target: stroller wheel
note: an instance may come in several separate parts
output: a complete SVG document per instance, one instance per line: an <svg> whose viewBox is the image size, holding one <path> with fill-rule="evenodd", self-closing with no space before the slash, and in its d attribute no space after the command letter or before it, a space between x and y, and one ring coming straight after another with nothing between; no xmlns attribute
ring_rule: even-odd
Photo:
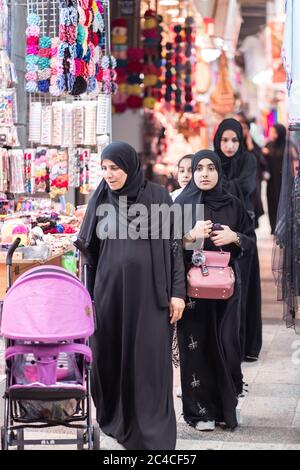
<svg viewBox="0 0 300 470"><path fill-rule="evenodd" d="M24 430L22 427L21 429L17 429L17 442L18 440L17 450L24 450L24 442L23 444L24 438Z"/></svg>
<svg viewBox="0 0 300 470"><path fill-rule="evenodd" d="M5 438L5 429L2 425L1 430L1 449L4 450L8 450L8 435L6 440Z"/></svg>
<svg viewBox="0 0 300 470"><path fill-rule="evenodd" d="M95 450L100 450L100 429L98 424L93 426L92 443L92 449Z"/></svg>
<svg viewBox="0 0 300 470"><path fill-rule="evenodd" d="M77 450L84 450L85 438L85 433L84 429L77 429Z"/></svg>

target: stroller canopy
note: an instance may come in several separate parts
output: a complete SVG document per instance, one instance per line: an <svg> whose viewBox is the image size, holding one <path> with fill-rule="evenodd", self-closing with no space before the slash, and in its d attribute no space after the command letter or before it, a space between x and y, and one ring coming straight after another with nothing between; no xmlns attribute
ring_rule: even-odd
<svg viewBox="0 0 300 470"><path fill-rule="evenodd" d="M53 266L43 266L31 269L18 278L4 298L1 328L1 334L6 338L34 341L56 341L80 339L89 337L94 331L94 321L92 301L87 290L77 278L64 269Z"/></svg>

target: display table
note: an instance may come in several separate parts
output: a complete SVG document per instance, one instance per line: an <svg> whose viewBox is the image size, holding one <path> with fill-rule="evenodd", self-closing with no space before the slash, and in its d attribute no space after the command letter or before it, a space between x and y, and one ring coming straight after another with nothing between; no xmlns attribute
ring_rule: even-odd
<svg viewBox="0 0 300 470"><path fill-rule="evenodd" d="M26 271L37 266L47 264L59 266L61 265L61 260L62 256L70 250L62 250L61 252L57 252L48 258L44 260L31 259L18 259L18 257L14 255L13 259L12 272L12 283L22 274ZM0 261L0 301L3 300L7 287L7 269L5 261Z"/></svg>

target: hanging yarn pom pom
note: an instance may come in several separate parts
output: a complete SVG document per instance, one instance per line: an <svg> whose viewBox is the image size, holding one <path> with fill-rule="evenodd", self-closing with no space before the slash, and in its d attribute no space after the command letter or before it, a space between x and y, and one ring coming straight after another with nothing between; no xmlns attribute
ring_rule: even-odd
<svg viewBox="0 0 300 470"><path fill-rule="evenodd" d="M89 77L88 81L87 92L87 93L91 93L96 89L97 83L96 79L93 77Z"/></svg>
<svg viewBox="0 0 300 470"><path fill-rule="evenodd" d="M45 68L50 68L50 60L51 59L47 58L41 57L43 58L39 58L38 65L40 70L47 69Z"/></svg>
<svg viewBox="0 0 300 470"><path fill-rule="evenodd" d="M26 28L26 36L28 37L30 36L38 38L38 37L40 33L40 27L36 25L31 25Z"/></svg>
<svg viewBox="0 0 300 470"><path fill-rule="evenodd" d="M51 46L51 38L47 36L44 36L39 39L39 47L42 48L50 48Z"/></svg>
<svg viewBox="0 0 300 470"><path fill-rule="evenodd" d="M71 8L62 8L60 11L60 24L71 25L77 25L77 19L78 15L77 13L77 9L73 7L69 7Z"/></svg>
<svg viewBox="0 0 300 470"><path fill-rule="evenodd" d="M32 46L27 46L26 51L27 54L29 55L33 54L31 55L37 55L39 52L38 46L36 45L30 45Z"/></svg>
<svg viewBox="0 0 300 470"><path fill-rule="evenodd" d="M37 73L35 72L27 72L25 75L26 82L27 81L36 81L37 79Z"/></svg>
<svg viewBox="0 0 300 470"><path fill-rule="evenodd" d="M26 84L26 91L29 92L33 93L38 91L37 85L36 81L28 81Z"/></svg>
<svg viewBox="0 0 300 470"><path fill-rule="evenodd" d="M63 75L58 75L56 84L59 90L62 92L66 90L66 83L65 76Z"/></svg>
<svg viewBox="0 0 300 470"><path fill-rule="evenodd" d="M30 13L27 17L27 24L31 26L33 25L38 26L39 26L41 21L39 15L38 15L35 13Z"/></svg>
<svg viewBox="0 0 300 470"><path fill-rule="evenodd" d="M28 64L34 64L34 65L38 64L39 58L38 56L31 54L32 55L27 55L25 60L26 60L27 65Z"/></svg>
<svg viewBox="0 0 300 470"><path fill-rule="evenodd" d="M84 81L84 78L80 76L77 76L75 80L71 93L73 95L77 96L86 92L87 88L87 83L85 79Z"/></svg>
<svg viewBox="0 0 300 470"><path fill-rule="evenodd" d="M39 80L37 86L38 84L38 90L41 92L49 92L49 80Z"/></svg>
<svg viewBox="0 0 300 470"><path fill-rule="evenodd" d="M34 64L30 62L31 63L27 63L26 66L26 71L29 72L37 72L38 68L38 65Z"/></svg>
<svg viewBox="0 0 300 470"><path fill-rule="evenodd" d="M61 91L59 89L56 85L52 85L49 87L49 91L52 96L59 96L61 95Z"/></svg>

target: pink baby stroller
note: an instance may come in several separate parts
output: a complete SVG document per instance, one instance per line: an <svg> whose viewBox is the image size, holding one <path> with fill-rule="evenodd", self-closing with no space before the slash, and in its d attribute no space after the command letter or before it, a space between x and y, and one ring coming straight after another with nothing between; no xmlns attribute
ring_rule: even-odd
<svg viewBox="0 0 300 470"><path fill-rule="evenodd" d="M93 426L91 416L90 375L92 356L88 343L89 336L94 333L94 318L92 301L88 292L79 279L60 267L45 265L31 269L22 275L11 285L11 272L12 256L19 243L17 240L10 248L7 258L8 291L3 302L1 333L5 337L6 384L4 408L4 425L1 429L1 445L3 450L7 450L10 446L17 446L18 451L24 449L24 445L45 444L57 445L76 444L78 449L84 449L85 443L89 449L100 449L100 431L98 425ZM53 427L61 425L77 429L77 438L71 439L48 440L40 439L28 440L24 439L24 428L34 428Z"/></svg>

